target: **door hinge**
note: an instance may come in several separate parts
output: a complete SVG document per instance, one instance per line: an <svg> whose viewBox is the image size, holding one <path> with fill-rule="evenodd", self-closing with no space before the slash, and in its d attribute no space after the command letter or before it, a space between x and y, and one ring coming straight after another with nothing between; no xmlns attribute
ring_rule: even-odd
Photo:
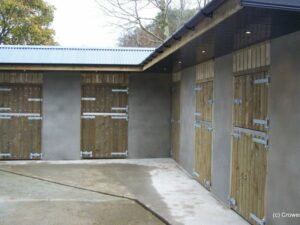
<svg viewBox="0 0 300 225"><path fill-rule="evenodd" d="M97 117L95 116L81 116L81 119L95 119Z"/></svg>
<svg viewBox="0 0 300 225"><path fill-rule="evenodd" d="M42 159L42 153L30 153L29 158L32 159Z"/></svg>
<svg viewBox="0 0 300 225"><path fill-rule="evenodd" d="M11 111L11 108L9 107L0 107L0 111Z"/></svg>
<svg viewBox="0 0 300 225"><path fill-rule="evenodd" d="M114 111L126 111L128 113L129 110L128 105L125 107L112 107L111 110Z"/></svg>
<svg viewBox="0 0 300 225"><path fill-rule="evenodd" d="M201 176L194 170L192 174L192 176L197 178Z"/></svg>
<svg viewBox="0 0 300 225"><path fill-rule="evenodd" d="M129 94L129 89L127 88L123 89L112 89L112 92L117 93L124 93Z"/></svg>
<svg viewBox="0 0 300 225"><path fill-rule="evenodd" d="M203 114L200 112L195 112L194 115L197 116L201 116Z"/></svg>
<svg viewBox="0 0 300 225"><path fill-rule="evenodd" d="M201 91L202 89L202 87L198 86L200 87L195 87L194 91L195 89L196 93L197 91Z"/></svg>
<svg viewBox="0 0 300 225"><path fill-rule="evenodd" d="M81 151L81 158L86 157L92 158L93 156L93 152L91 151Z"/></svg>
<svg viewBox="0 0 300 225"><path fill-rule="evenodd" d="M0 158L3 159L11 158L12 157L11 153L0 153Z"/></svg>
<svg viewBox="0 0 300 225"><path fill-rule="evenodd" d="M209 99L208 102L208 104L213 105L214 101L213 99Z"/></svg>
<svg viewBox="0 0 300 225"><path fill-rule="evenodd" d="M259 144L264 145L266 150L270 149L269 148L269 141L268 137L264 138L253 137L252 140L253 142Z"/></svg>
<svg viewBox="0 0 300 225"><path fill-rule="evenodd" d="M251 213L250 214L250 218L255 221L258 225L265 225L266 223L265 218L261 219L256 216L255 214Z"/></svg>
<svg viewBox="0 0 300 225"><path fill-rule="evenodd" d="M236 201L233 197L229 196L228 197L228 201L229 205L232 209L237 210L237 202Z"/></svg>
<svg viewBox="0 0 300 225"><path fill-rule="evenodd" d="M127 157L126 158L128 157L128 151L124 151L126 152L111 152L111 156Z"/></svg>
<svg viewBox="0 0 300 225"><path fill-rule="evenodd" d="M42 102L43 99L41 98L28 98L28 101L31 102Z"/></svg>
<svg viewBox="0 0 300 225"><path fill-rule="evenodd" d="M211 184L210 180L205 179L204 181L204 185L209 191L211 188Z"/></svg>
<svg viewBox="0 0 300 225"><path fill-rule="evenodd" d="M268 77L262 79L258 79L254 80L254 84L264 84L269 85L270 83L270 76L266 76Z"/></svg>
<svg viewBox="0 0 300 225"><path fill-rule="evenodd" d="M84 101L96 101L96 98L94 97L82 97L81 100Z"/></svg>
<svg viewBox="0 0 300 225"><path fill-rule="evenodd" d="M0 116L0 119L5 120L9 120L13 117L9 116Z"/></svg>
<svg viewBox="0 0 300 225"><path fill-rule="evenodd" d="M235 139L239 139L241 136L241 134L237 132L233 132L232 135L233 138Z"/></svg>
<svg viewBox="0 0 300 225"><path fill-rule="evenodd" d="M253 119L253 124L258 125L263 125L265 129L269 129L270 120L268 119L264 120L258 119Z"/></svg>
<svg viewBox="0 0 300 225"><path fill-rule="evenodd" d="M12 90L11 88L1 87L0 88L0 92L8 92Z"/></svg>
<svg viewBox="0 0 300 225"><path fill-rule="evenodd" d="M234 99L233 103L235 104L233 105L241 105L242 103L242 99Z"/></svg>

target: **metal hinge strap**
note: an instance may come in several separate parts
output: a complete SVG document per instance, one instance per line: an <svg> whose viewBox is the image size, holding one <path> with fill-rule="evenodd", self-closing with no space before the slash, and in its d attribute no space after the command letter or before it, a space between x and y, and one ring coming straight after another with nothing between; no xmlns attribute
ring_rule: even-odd
<svg viewBox="0 0 300 225"><path fill-rule="evenodd" d="M129 93L129 89L127 88L125 89L112 89L112 92L117 93L127 93L128 94Z"/></svg>
<svg viewBox="0 0 300 225"><path fill-rule="evenodd" d="M0 111L11 111L11 108L9 107L0 107Z"/></svg>
<svg viewBox="0 0 300 225"><path fill-rule="evenodd" d="M31 158L29 159L36 159L37 158L42 159L42 153L30 153L29 157Z"/></svg>
<svg viewBox="0 0 300 225"><path fill-rule="evenodd" d="M242 103L242 99L234 99L233 103L235 104L233 105L241 105Z"/></svg>
<svg viewBox="0 0 300 225"><path fill-rule="evenodd" d="M84 157L88 157L92 158L93 156L93 152L91 151L81 151L81 158Z"/></svg>
<svg viewBox="0 0 300 225"><path fill-rule="evenodd" d="M11 88L1 87L0 90L2 92L8 92L12 90Z"/></svg>
<svg viewBox="0 0 300 225"><path fill-rule="evenodd" d="M12 154L11 156L11 153L0 153L0 158L11 158Z"/></svg>
<svg viewBox="0 0 300 225"><path fill-rule="evenodd" d="M268 84L266 85L270 84L270 78L268 75L267 77L262 79L258 79L254 80L254 84Z"/></svg>
<svg viewBox="0 0 300 225"><path fill-rule="evenodd" d="M96 98L94 97L82 97L81 100L84 101L96 101Z"/></svg>
<svg viewBox="0 0 300 225"><path fill-rule="evenodd" d="M124 151L126 152L111 152L111 156L121 156L128 157L128 151Z"/></svg>
<svg viewBox="0 0 300 225"><path fill-rule="evenodd" d="M81 119L95 119L97 117L95 116L81 116Z"/></svg>
<svg viewBox="0 0 300 225"><path fill-rule="evenodd" d="M28 98L28 101L31 102L41 102L44 100L41 98Z"/></svg>
<svg viewBox="0 0 300 225"><path fill-rule="evenodd" d="M265 120L257 119L253 119L253 123L257 125L263 125L267 130L269 127L269 121L271 120L267 119Z"/></svg>

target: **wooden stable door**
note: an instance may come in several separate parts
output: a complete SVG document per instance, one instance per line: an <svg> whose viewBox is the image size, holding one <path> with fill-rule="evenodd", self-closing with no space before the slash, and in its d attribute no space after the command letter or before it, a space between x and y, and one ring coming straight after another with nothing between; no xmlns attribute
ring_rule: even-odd
<svg viewBox="0 0 300 225"><path fill-rule="evenodd" d="M93 158L123 158L127 157L128 135L128 87L124 84L113 84L104 82L99 84L82 84L82 117L81 128L81 156L86 159ZM116 79L109 78L115 82Z"/></svg>
<svg viewBox="0 0 300 225"><path fill-rule="evenodd" d="M269 79L267 71L258 73L240 76L235 76L234 87L234 127L248 128L249 129L263 131L267 131L268 129L269 118L268 117L268 103Z"/></svg>
<svg viewBox="0 0 300 225"><path fill-rule="evenodd" d="M235 77L234 86L234 112L233 123L234 125L232 147L232 165L231 188L231 202L232 208L251 223L256 224L263 221L265 214L265 193L266 185L267 163L268 137L267 132L269 124L268 115L268 100L269 78L266 71L258 73L250 74Z"/></svg>
<svg viewBox="0 0 300 225"><path fill-rule="evenodd" d="M173 158L178 162L179 160L180 139L180 82L175 82L174 84L173 82L172 93L172 101L171 130L171 153Z"/></svg>
<svg viewBox="0 0 300 225"><path fill-rule="evenodd" d="M18 160L39 159L42 157L41 152L41 137L42 103L42 87L38 84L21 84L1 83L0 86L0 158L5 160L10 159Z"/></svg>
<svg viewBox="0 0 300 225"><path fill-rule="evenodd" d="M211 185L211 177L212 143L212 128L213 106L213 81L209 81L205 82L196 84L196 102L195 125L196 129L195 152L195 159L194 174L196 178L202 185L208 189L210 189Z"/></svg>

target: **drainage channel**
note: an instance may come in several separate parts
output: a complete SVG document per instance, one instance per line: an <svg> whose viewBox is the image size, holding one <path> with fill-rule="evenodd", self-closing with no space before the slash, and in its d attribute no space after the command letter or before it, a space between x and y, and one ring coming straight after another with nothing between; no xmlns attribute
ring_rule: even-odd
<svg viewBox="0 0 300 225"><path fill-rule="evenodd" d="M12 174L24 177L41 181L49 183L63 186L73 188L78 190L87 191L93 193L95 193L113 197L127 200L132 201L139 205L143 208L148 211L154 216L157 218L163 223L167 225L172 225L168 221L150 208L143 203L137 199L132 198L120 195L109 193L93 190L81 187L70 185L62 183L55 181L48 180L43 178L32 176L19 173L6 170L2 169L0 169L1 172Z"/></svg>

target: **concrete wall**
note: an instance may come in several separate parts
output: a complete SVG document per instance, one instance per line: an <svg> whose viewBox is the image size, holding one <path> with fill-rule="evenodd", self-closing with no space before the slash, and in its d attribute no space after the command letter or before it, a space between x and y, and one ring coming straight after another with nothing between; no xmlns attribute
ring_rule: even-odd
<svg viewBox="0 0 300 225"><path fill-rule="evenodd" d="M136 74L130 75L129 88L129 141L128 146L129 154L129 158L145 158L170 157L170 125L171 83L171 78L170 74L151 74L144 73L142 74Z"/></svg>
<svg viewBox="0 0 300 225"><path fill-rule="evenodd" d="M195 67L191 67L182 71L181 88L181 100L180 98L181 103L180 134L180 146L179 159L179 163L188 173L192 174L194 167L194 162L195 140L195 130L194 125L195 115L194 117L195 109L195 91L196 69Z"/></svg>
<svg viewBox="0 0 300 225"><path fill-rule="evenodd" d="M213 132L213 140L212 163L212 193L220 200L225 203L227 202L227 198L230 192L230 179L231 157L231 142L232 120L232 109L233 87L232 78L233 80L233 73L232 69L233 61L231 54L216 59L215 62L214 93L214 103Z"/></svg>
<svg viewBox="0 0 300 225"><path fill-rule="evenodd" d="M271 65L270 108L271 116L270 143L271 147L268 153L267 204L267 224L272 225L300 225L300 218L296 219L280 218L273 218L273 213L283 212L290 213L300 213L300 106L299 102L300 96L300 65L299 61L300 55L300 32L292 34L271 41Z"/></svg>
<svg viewBox="0 0 300 225"><path fill-rule="evenodd" d="M43 91L43 113L42 136L42 147L43 159L48 160L73 160L80 159L80 121L81 99L80 73L56 72L48 72L44 74Z"/></svg>

